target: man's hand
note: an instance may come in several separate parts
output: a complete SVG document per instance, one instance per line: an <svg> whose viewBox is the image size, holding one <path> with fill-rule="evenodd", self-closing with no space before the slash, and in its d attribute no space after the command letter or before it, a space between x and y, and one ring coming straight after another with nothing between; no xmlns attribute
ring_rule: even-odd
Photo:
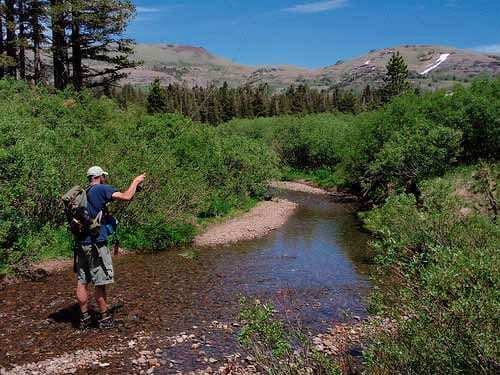
<svg viewBox="0 0 500 375"><path fill-rule="evenodd" d="M124 201L128 201L132 200L137 190L137 189L144 180L146 178L146 174L142 174L142 175L136 177L132 182L132 183L128 189L124 192L118 192L114 193L112 197L113 197L114 200Z"/></svg>
<svg viewBox="0 0 500 375"><path fill-rule="evenodd" d="M137 176L134 180L133 182L137 185L139 185L145 180L146 176L146 174L142 174L142 175Z"/></svg>

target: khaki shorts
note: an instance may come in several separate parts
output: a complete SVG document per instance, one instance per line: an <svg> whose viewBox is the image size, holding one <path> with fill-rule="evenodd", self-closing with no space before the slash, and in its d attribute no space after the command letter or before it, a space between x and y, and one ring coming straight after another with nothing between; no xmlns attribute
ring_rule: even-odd
<svg viewBox="0 0 500 375"><path fill-rule="evenodd" d="M94 285L99 286L110 284L114 282L114 274L111 253L105 244L94 244L90 245L78 245L77 249L75 269L79 283L84 284L94 283Z"/></svg>

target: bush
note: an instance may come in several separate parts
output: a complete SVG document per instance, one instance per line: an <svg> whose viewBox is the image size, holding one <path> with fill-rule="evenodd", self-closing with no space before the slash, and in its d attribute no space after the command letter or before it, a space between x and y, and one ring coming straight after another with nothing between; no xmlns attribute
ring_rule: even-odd
<svg viewBox="0 0 500 375"><path fill-rule="evenodd" d="M473 207L468 200L458 197L456 192L465 188L456 181L464 181L464 172L471 178L470 170L421 183L422 207L417 207L414 195L400 195L390 198L385 205L365 215L366 227L377 235L378 239L374 244L379 267L378 280L382 285L383 295L378 294L378 308L396 321L396 335L380 335L372 344L367 354L367 363L371 371L387 373L495 373L499 362L498 341L500 286L498 250L500 246L500 231L498 225Z"/></svg>
<svg viewBox="0 0 500 375"><path fill-rule="evenodd" d="M393 132L376 154L369 166L368 171L363 178L365 190L371 193L372 197L380 201L395 192L416 192L416 183L430 176L442 175L451 166L455 164L460 153L461 132L455 130L430 123L422 122L412 127Z"/></svg>
<svg viewBox="0 0 500 375"><path fill-rule="evenodd" d="M70 91L52 93L43 88L31 88L20 82L0 81L0 261L3 267L23 257L35 259L41 254L66 255L71 248L70 237L62 234L65 221L61 200L62 194L76 184L86 186L85 171L90 165L100 165L110 172L111 183L121 189L126 189L134 176L144 172L148 174L143 190L130 205L114 203L111 208L121 223L124 244L131 247L159 249L188 242L195 234L194 224L199 216L219 215L245 204L247 199L261 196L266 182L277 174L277 156L261 142L234 135L227 135L216 129L197 124L179 115L148 115L138 108L120 109L116 103L104 97L96 98L87 92L77 94Z"/></svg>
<svg viewBox="0 0 500 375"><path fill-rule="evenodd" d="M341 372L338 366L327 356L314 348L309 337L297 328L286 326L284 322L274 317L274 307L270 304L263 304L258 301L250 303L243 299L240 315L242 326L239 336L239 341L242 346L250 350L254 356L257 366L265 373L278 375L282 374L295 375L307 373L322 375L339 375Z"/></svg>
<svg viewBox="0 0 500 375"><path fill-rule="evenodd" d="M285 168L302 171L325 184L357 190L376 203L381 203L389 195L404 192L414 192L417 184L428 177L439 176L460 162L471 163L482 159L497 160L500 150L500 79L492 80L476 80L469 89L457 85L451 95L445 92L430 93L420 96L409 94L395 98L383 108L376 111L355 116L332 114L311 115L298 117L287 116L252 120L234 120L220 127L224 133L243 135L253 139L261 139L273 147ZM320 179L314 177L317 171L322 171ZM324 175L324 171L329 171L330 179Z"/></svg>

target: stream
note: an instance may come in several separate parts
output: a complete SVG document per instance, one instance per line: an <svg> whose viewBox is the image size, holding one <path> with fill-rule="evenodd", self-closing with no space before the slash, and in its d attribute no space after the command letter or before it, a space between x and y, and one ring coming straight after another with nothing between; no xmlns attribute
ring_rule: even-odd
<svg viewBox="0 0 500 375"><path fill-rule="evenodd" d="M44 281L20 283L6 286L0 292L0 367L9 368L31 362L37 362L83 349L94 350L119 347L115 354L109 354L107 366L92 365L98 372L121 373L140 372L133 361L140 348L155 351L162 364L157 373L173 373L207 367L206 358L218 359L241 350L237 343L239 299L245 297L273 303L279 316L291 323L300 321L302 326L313 334L321 332L334 323L363 318L366 314L364 300L370 289L368 278L369 259L366 233L360 231L354 204L336 203L330 197L296 192L281 192L279 196L299 203L299 208L284 226L264 238L214 249L194 249L196 256L193 260L182 256L186 249L121 257L115 260L116 283L109 289L110 303L124 303L115 315L120 324L118 328L105 332L94 330L81 334L74 327L78 318L78 307L73 304L75 280L70 269L52 275ZM80 368L76 373L88 373Z"/></svg>

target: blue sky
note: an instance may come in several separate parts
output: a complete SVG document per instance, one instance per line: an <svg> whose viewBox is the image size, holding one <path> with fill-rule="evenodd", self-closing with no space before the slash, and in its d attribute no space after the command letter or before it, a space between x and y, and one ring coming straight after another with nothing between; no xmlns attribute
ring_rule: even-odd
<svg viewBox="0 0 500 375"><path fill-rule="evenodd" d="M134 0L138 13L127 32L139 42L185 44L203 47L216 54L246 65L289 64L313 68L330 65L341 59L345 59L361 55L372 49L405 44L435 44L500 53L500 0L267 0Z"/></svg>

